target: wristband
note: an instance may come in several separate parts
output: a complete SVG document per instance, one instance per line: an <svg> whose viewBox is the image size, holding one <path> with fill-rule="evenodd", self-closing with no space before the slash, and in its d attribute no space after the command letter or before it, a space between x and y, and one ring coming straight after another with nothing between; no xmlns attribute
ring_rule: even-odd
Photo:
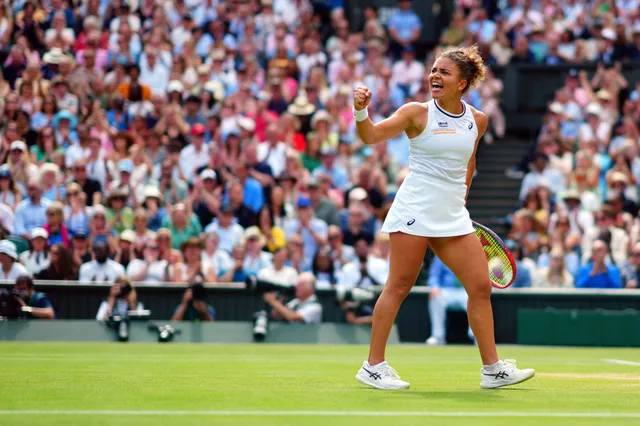
<svg viewBox="0 0 640 426"><path fill-rule="evenodd" d="M353 113L355 118L357 122L365 121L368 117L368 109L366 106L364 109L357 111L354 106L353 111Z"/></svg>

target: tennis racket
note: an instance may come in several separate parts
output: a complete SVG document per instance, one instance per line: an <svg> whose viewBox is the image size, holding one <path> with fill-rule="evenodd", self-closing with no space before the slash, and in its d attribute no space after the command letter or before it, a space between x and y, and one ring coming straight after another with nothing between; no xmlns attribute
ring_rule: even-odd
<svg viewBox="0 0 640 426"><path fill-rule="evenodd" d="M473 227L484 249L487 258L490 278L494 287L503 289L509 287L515 280L517 273L516 263L512 254L501 239L492 231L483 225L473 222Z"/></svg>

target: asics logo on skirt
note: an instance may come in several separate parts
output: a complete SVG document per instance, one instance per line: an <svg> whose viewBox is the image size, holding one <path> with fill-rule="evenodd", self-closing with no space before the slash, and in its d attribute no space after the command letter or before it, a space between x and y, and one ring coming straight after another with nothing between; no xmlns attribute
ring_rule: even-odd
<svg viewBox="0 0 640 426"><path fill-rule="evenodd" d="M409 226L413 225L415 223L415 219L412 219L408 221L407 224Z"/></svg>

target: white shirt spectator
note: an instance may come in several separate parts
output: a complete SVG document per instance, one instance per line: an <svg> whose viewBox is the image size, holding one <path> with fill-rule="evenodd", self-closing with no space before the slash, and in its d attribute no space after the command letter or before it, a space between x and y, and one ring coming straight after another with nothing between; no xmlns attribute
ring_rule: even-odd
<svg viewBox="0 0 640 426"><path fill-rule="evenodd" d="M202 263L207 263L213 266L219 278L222 274L223 275L233 267L234 262L230 255L225 251L221 249L217 249L210 257L206 252L202 251L201 259Z"/></svg>
<svg viewBox="0 0 640 426"><path fill-rule="evenodd" d="M140 58L140 77L139 79L141 83L148 86L151 90L153 94L164 95L170 78L170 71L166 65L161 62L161 58L157 56L155 65L152 69L149 65L146 56Z"/></svg>
<svg viewBox="0 0 640 426"><path fill-rule="evenodd" d="M66 149L65 154L65 163L67 168L72 167L74 163L80 160L86 159L90 154L90 149L86 147L84 148L78 143L76 143L71 145Z"/></svg>
<svg viewBox="0 0 640 426"><path fill-rule="evenodd" d="M134 14L130 14L126 16L129 25L132 33L138 33L141 28L141 24L140 20L138 16ZM126 17L118 17L111 21L109 29L111 33L117 33L120 25L121 20Z"/></svg>
<svg viewBox="0 0 640 426"><path fill-rule="evenodd" d="M97 282L102 282L115 283L115 280L120 276L125 275L125 268L120 264L108 258L105 263L101 264L94 260L83 264L80 269L79 274L79 280L82 283Z"/></svg>
<svg viewBox="0 0 640 426"><path fill-rule="evenodd" d="M267 142L258 144L257 149L258 161L265 162L271 167L274 177L279 177L286 167L286 163L287 145L282 142L278 142L275 147Z"/></svg>
<svg viewBox="0 0 640 426"><path fill-rule="evenodd" d="M538 186L543 182L547 183L553 193L556 194L563 191L566 186L565 178L561 171L550 167L548 167L542 172L533 170L526 174L523 180L519 197L520 200L524 200L530 190Z"/></svg>
<svg viewBox="0 0 640 426"><path fill-rule="evenodd" d="M5 276L4 270L0 267L0 281L15 281L19 276L26 275L31 275L24 265L21 264L16 261L13 264L9 272Z"/></svg>
<svg viewBox="0 0 640 426"><path fill-rule="evenodd" d="M276 270L274 266L271 265L267 267L260 270L257 275L258 279L272 282L277 283L283 286L294 286L296 282L298 276L298 272L293 268L289 266L283 266L280 270Z"/></svg>
<svg viewBox="0 0 640 426"><path fill-rule="evenodd" d="M391 82L398 85L409 86L421 80L425 73L425 68L423 64L415 60L409 63L403 60L400 60L395 63L392 68L392 75Z"/></svg>
<svg viewBox="0 0 640 426"><path fill-rule="evenodd" d="M167 277L166 277L168 261L164 260L159 260L148 265L146 275L143 279L139 280L146 283L156 283L165 282ZM145 267L146 263L144 260L138 259L132 259L127 267L126 272L129 277L136 275Z"/></svg>
<svg viewBox="0 0 640 426"><path fill-rule="evenodd" d="M285 305L289 308L293 310L301 315L304 319L304 324L320 324L322 321L322 305L317 301L317 297L314 295L302 303L297 298L292 300Z"/></svg>
<svg viewBox="0 0 640 426"><path fill-rule="evenodd" d="M42 252L38 253L30 251L27 251L20 254L19 258L22 265L24 265L31 275L34 275L49 267L51 259L49 253Z"/></svg>
<svg viewBox="0 0 640 426"><path fill-rule="evenodd" d="M242 226L237 223L232 223L229 227L225 228L221 227L215 218L214 221L205 228L205 233L212 232L216 232L219 236L220 239L219 248L229 253L231 253L233 249L241 240L244 233Z"/></svg>
<svg viewBox="0 0 640 426"><path fill-rule="evenodd" d="M187 181L192 181L196 169L206 166L209 162L209 146L204 144L203 144L198 152L193 144L190 144L183 148L180 154L180 166L184 176Z"/></svg>

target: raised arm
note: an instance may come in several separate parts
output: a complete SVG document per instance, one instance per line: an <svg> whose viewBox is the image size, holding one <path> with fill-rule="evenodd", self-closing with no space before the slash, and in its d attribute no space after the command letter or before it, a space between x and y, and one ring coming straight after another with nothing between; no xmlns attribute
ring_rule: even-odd
<svg viewBox="0 0 640 426"><path fill-rule="evenodd" d="M409 103L404 105L388 118L375 125L368 116L367 108L372 96L372 92L367 87L357 87L354 92L354 105L357 131L363 143L369 145L394 138L406 130L414 128L419 129L421 123L424 126L428 110L425 105L418 103Z"/></svg>

